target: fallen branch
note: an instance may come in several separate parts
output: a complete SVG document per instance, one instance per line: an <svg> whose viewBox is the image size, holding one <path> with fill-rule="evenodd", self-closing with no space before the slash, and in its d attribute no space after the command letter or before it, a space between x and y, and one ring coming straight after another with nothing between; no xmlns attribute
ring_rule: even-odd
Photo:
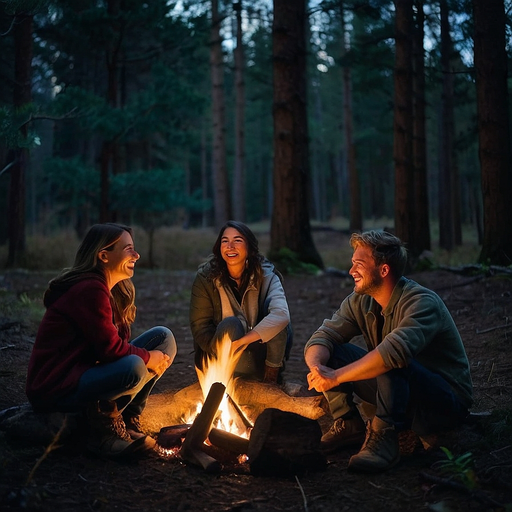
<svg viewBox="0 0 512 512"><path fill-rule="evenodd" d="M496 330L508 327L510 327L512 324L509 323L501 325L497 326L496 326L481 330L477 329L476 332L477 334L481 334L490 332Z"/></svg>

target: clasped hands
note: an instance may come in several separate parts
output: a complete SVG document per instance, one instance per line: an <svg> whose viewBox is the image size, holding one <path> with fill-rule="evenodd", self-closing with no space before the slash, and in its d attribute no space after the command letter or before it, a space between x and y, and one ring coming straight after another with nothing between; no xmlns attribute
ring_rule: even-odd
<svg viewBox="0 0 512 512"><path fill-rule="evenodd" d="M337 375L335 370L329 367L322 365L311 366L309 374L307 375L308 387L309 390L315 389L316 391L321 392L327 391L338 385Z"/></svg>
<svg viewBox="0 0 512 512"><path fill-rule="evenodd" d="M167 369L170 366L171 362L170 356L166 354L159 350L150 350L149 353L150 357L146 365L147 369L151 372L156 374L157 376L161 376Z"/></svg>

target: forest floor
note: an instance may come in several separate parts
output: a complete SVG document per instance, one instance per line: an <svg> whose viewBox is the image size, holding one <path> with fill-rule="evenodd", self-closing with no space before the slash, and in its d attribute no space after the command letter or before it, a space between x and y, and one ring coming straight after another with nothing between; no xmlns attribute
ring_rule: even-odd
<svg viewBox="0 0 512 512"><path fill-rule="evenodd" d="M135 462L125 463L93 458L84 451L59 449L44 455L45 447L14 440L4 432L0 432L0 509L4 511L24 510L63 511L119 510L128 511L293 511L320 512L343 511L372 512L376 510L407 511L429 510L439 512L512 510L512 437L511 433L512 375L512 284L510 277L496 276L478 277L438 270L413 274L409 276L438 292L449 308L462 335L471 364L475 395L474 413L487 413L441 439L447 453L439 449L425 452L410 432L401 435L402 460L398 466L382 474L370 475L353 474L347 471L348 458L357 450L345 450L329 456L326 470L310 472L288 478L251 476L248 463L224 467L219 474L209 474L200 468L176 459L163 458L155 454ZM179 350L174 363L159 382L153 393L179 390L196 382L192 356L192 340L188 324L188 304L193 272L147 271L140 269L135 276L138 307L135 334L155 325L164 324L174 330ZM352 288L352 280L331 274L316 276L286 276L285 284L294 330L294 346L284 374L285 382L304 385L307 371L302 356L304 343L325 317L329 317ZM37 326L23 319L14 321L8 307L0 310L0 411L25 403L24 385L27 365ZM41 296L52 273L12 271L0 275L0 289L5 297L10 293L19 299ZM319 420L324 431L329 425L328 415ZM470 472L462 463L470 462Z"/></svg>

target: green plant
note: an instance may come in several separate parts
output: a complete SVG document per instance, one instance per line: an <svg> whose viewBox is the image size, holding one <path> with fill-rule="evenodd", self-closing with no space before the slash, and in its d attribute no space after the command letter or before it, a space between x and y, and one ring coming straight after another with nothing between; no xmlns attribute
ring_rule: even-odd
<svg viewBox="0 0 512 512"><path fill-rule="evenodd" d="M300 275L302 274L313 275L317 274L319 269L315 265L301 261L296 253L287 248L282 248L277 253L270 255L270 258L277 267L279 271L286 275Z"/></svg>
<svg viewBox="0 0 512 512"><path fill-rule="evenodd" d="M454 455L447 447L440 447L446 456L448 460L442 460L434 463L433 468L437 469L444 475L450 478L458 481L471 490L474 489L478 486L478 482L476 474L474 470L474 462L472 452L467 452L459 456Z"/></svg>

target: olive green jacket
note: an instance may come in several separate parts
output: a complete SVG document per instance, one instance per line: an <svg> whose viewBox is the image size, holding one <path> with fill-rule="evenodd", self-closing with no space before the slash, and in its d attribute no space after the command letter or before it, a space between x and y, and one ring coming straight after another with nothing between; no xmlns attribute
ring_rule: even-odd
<svg viewBox="0 0 512 512"><path fill-rule="evenodd" d="M368 350L377 349L388 367L393 368L406 367L413 358L431 371L442 376L450 385L465 406L469 408L472 403L472 383L469 363L462 340L455 324L446 306L440 297L434 292L403 276L395 286L389 303L383 311L380 305L369 295L353 293L348 296L330 319L326 319L305 345L305 352L310 345L319 344L326 346L332 352L334 343L347 343L359 334L364 337ZM378 315L383 315L384 321L381 335L378 329Z"/></svg>
<svg viewBox="0 0 512 512"><path fill-rule="evenodd" d="M237 316L246 328L246 332L253 329L258 333L262 342L266 343L287 327L290 321L289 309L280 277L276 272L272 263L266 260L262 263L263 277L261 285L258 289L251 280L239 304L229 287L224 287L218 280L214 281L209 277L210 267L208 262L201 265L198 270L192 288L190 307L190 325L194 341L194 349L199 348L210 355L212 350L211 343L215 333L217 325L228 316ZM263 304L268 300L268 313L263 317Z"/></svg>

